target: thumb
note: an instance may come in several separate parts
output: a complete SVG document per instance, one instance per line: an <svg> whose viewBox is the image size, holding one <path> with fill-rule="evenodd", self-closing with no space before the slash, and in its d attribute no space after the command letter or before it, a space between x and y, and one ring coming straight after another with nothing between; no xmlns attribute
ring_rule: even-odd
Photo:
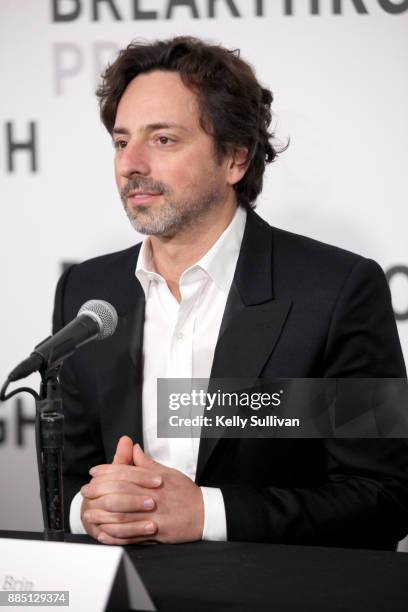
<svg viewBox="0 0 408 612"><path fill-rule="evenodd" d="M133 442L130 437L126 436L122 436L119 440L117 445L116 452L113 459L113 464L122 464L126 465L133 464Z"/></svg>
<svg viewBox="0 0 408 612"><path fill-rule="evenodd" d="M139 444L135 444L133 448L133 462L135 466L142 467L147 469L152 468L158 464L147 455L144 452Z"/></svg>

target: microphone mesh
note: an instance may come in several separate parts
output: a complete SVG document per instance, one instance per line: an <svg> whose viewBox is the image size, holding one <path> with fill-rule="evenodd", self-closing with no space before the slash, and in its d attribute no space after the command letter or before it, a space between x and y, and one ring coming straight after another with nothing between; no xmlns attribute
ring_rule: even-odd
<svg viewBox="0 0 408 612"><path fill-rule="evenodd" d="M103 300L89 300L83 304L78 312L78 316L83 314L87 314L97 321L100 329L100 332L96 338L98 340L102 340L110 336L115 332L118 320L118 316L114 307L109 303Z"/></svg>

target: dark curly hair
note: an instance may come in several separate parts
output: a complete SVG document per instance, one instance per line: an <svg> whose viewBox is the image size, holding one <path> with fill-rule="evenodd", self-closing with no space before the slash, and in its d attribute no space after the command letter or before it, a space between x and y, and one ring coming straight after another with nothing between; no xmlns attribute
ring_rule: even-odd
<svg viewBox="0 0 408 612"><path fill-rule="evenodd" d="M110 134L113 129L119 100L132 79L138 75L156 70L178 72L184 84L195 91L198 99L201 127L214 138L216 153L219 159L235 147L245 147L248 151L249 166L243 178L234 186L238 204L247 209L254 208L256 199L262 189L265 164L273 161L278 153L286 147L279 149L271 144L273 134L268 131L271 121L272 92L259 84L251 66L240 58L239 50L229 50L221 46L207 44L197 38L182 36L154 42L134 41L120 52L116 60L106 70L102 76L102 81L96 92L100 106L101 120Z"/></svg>

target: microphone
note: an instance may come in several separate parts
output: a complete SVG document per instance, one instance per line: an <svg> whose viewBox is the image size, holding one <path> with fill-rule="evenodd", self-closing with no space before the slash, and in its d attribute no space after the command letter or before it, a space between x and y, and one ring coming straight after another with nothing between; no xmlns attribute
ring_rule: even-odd
<svg viewBox="0 0 408 612"><path fill-rule="evenodd" d="M8 377L8 381L12 382L26 377L32 373L45 367L50 368L56 366L69 356L79 347L93 339L102 340L111 336L115 332L118 320L117 312L111 304L102 300L89 300L82 305L76 318L52 336L48 337L35 347L33 353L12 370Z"/></svg>

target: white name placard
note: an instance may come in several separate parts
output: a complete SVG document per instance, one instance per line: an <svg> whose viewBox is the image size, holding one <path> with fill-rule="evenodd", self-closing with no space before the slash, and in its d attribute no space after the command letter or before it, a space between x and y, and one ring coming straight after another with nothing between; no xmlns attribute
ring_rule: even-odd
<svg viewBox="0 0 408 612"><path fill-rule="evenodd" d="M130 559L122 547L89 545L61 542L51 542L0 538L0 591L69 591L69 612L102 612L108 608L154 611L155 607ZM40 609L31 604L30 609Z"/></svg>

